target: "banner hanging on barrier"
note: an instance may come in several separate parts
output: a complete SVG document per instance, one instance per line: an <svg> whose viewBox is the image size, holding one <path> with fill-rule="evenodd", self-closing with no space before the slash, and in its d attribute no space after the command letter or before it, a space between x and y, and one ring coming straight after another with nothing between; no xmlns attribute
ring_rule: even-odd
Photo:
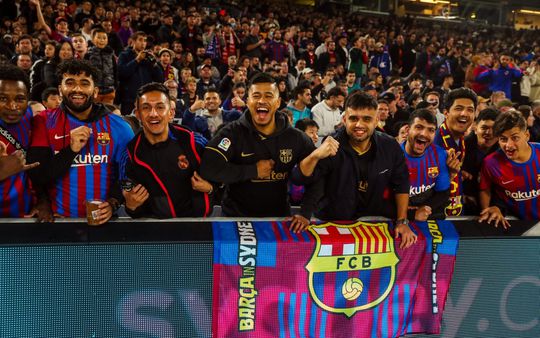
<svg viewBox="0 0 540 338"><path fill-rule="evenodd" d="M214 222L214 256L213 337L377 337L396 337L409 333L439 333L443 310L453 271L458 241L458 236L451 222L439 221L412 223L411 227L418 235L418 243L407 249L399 249L400 239L394 240L393 224L386 222L371 223L357 222L353 224L327 223L316 224L300 234L289 232L287 222Z"/></svg>

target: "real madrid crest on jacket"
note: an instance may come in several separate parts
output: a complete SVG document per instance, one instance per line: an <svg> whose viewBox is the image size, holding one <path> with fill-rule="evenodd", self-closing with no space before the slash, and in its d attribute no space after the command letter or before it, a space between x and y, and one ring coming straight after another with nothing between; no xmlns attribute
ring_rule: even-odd
<svg viewBox="0 0 540 338"><path fill-rule="evenodd" d="M223 213L229 216L248 216L255 217L286 216L290 214L290 209L287 197L287 185L292 168L315 149L312 142L305 134L289 125L285 114L276 111L276 132L266 136L259 133L253 125L249 114L245 114L238 120L227 125L209 142L205 151L201 168L201 174L206 180L225 183L226 188L222 204ZM258 179L256 163L261 160L272 159L275 163L269 179Z"/></svg>

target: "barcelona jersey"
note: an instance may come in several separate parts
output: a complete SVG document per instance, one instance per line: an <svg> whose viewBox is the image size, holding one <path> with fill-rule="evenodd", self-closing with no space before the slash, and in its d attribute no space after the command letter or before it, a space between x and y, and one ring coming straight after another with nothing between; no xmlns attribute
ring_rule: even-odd
<svg viewBox="0 0 540 338"><path fill-rule="evenodd" d="M30 211L32 196L26 171L23 171L11 176L0 182L0 194L1 198L0 217L21 217ZM31 108L28 107L20 122L15 124L8 124L0 119L0 124L5 131L9 132L10 136L0 135L0 142L3 142L7 147L8 156L17 150L13 144L7 138L14 137L24 150L27 150L30 142L30 133L33 114Z"/></svg>
<svg viewBox="0 0 540 338"><path fill-rule="evenodd" d="M405 155L409 172L410 189L409 196L411 205L418 206L428 200L432 196L434 191L441 191L448 190L450 186L450 179L448 169L446 162L447 156L446 152L443 148L433 144L427 148L423 155L419 157L409 156L405 150L405 141L401 145Z"/></svg>
<svg viewBox="0 0 540 338"><path fill-rule="evenodd" d="M70 130L84 125L91 129L91 134L87 143L75 157L68 172L54 182L49 190L49 195L52 205L53 211L65 217L86 217L85 200L94 199L106 200L109 196L112 183L118 178L119 166L123 157L127 155L126 145L133 137L133 132L129 126L121 117L108 113L91 122L82 122L59 108L54 110L47 110L35 117L33 130L32 147L50 147L54 154L65 148L70 146Z"/></svg>
<svg viewBox="0 0 540 338"><path fill-rule="evenodd" d="M532 149L532 154L529 160L523 163L517 163L508 159L501 149L493 153L484 159L481 172L480 189L483 190L493 189L495 196L492 197L497 204L502 204L513 214L521 219L532 220L536 220L540 219L540 143L529 143Z"/></svg>

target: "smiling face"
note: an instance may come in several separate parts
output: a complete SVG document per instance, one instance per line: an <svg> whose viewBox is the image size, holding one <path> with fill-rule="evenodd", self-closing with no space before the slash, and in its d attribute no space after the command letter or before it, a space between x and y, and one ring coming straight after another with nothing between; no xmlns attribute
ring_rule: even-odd
<svg viewBox="0 0 540 338"><path fill-rule="evenodd" d="M484 147L488 148L492 146L497 142L497 138L494 137L493 130L494 120L482 120L477 123L476 130L477 139L478 145Z"/></svg>
<svg viewBox="0 0 540 338"><path fill-rule="evenodd" d="M279 107L280 103L280 98L278 89L276 83L258 83L252 84L249 90L247 105L250 112L253 123L256 129L264 134L270 135L275 130L275 118L274 120L275 113Z"/></svg>
<svg viewBox="0 0 540 338"><path fill-rule="evenodd" d="M19 122L27 108L28 102L28 95L26 86L22 81L4 80L0 80L0 119L9 124L14 124Z"/></svg>
<svg viewBox="0 0 540 338"><path fill-rule="evenodd" d="M430 123L423 119L416 117L413 122L409 129L407 139L406 148L407 154L418 157L423 155L425 151L432 143L434 139L436 131L436 125Z"/></svg>
<svg viewBox="0 0 540 338"><path fill-rule="evenodd" d="M93 102L97 97L98 91L92 78L84 73L76 75L67 73L63 75L62 81L59 87L59 91L62 97L62 100L72 113L80 116L83 120L87 117L91 109Z"/></svg>
<svg viewBox="0 0 540 338"><path fill-rule="evenodd" d="M472 123L473 122L475 109L474 103L471 99L467 98L457 98L453 103L449 110L445 110L446 120L447 125L450 131L455 138L463 136Z"/></svg>
<svg viewBox="0 0 540 338"><path fill-rule="evenodd" d="M167 138L169 129L168 124L173 115L171 108L170 103L165 94L159 91L151 91L142 95L138 100L135 112L136 116L141 123L145 136L150 143L154 144L158 142L164 142Z"/></svg>
<svg viewBox="0 0 540 338"><path fill-rule="evenodd" d="M377 114L377 110L368 108L355 109L348 106L343 117L344 125L350 141L353 146L360 146L365 143L367 143L374 132L379 120Z"/></svg>

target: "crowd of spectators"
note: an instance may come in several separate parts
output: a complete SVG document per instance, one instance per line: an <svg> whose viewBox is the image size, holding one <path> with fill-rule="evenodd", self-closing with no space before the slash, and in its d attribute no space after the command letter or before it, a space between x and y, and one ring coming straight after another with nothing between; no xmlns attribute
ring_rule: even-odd
<svg viewBox="0 0 540 338"><path fill-rule="evenodd" d="M452 90L463 87L471 89L476 95L473 120L478 120L462 136L474 135L479 123L486 119L486 108L496 112L517 111L526 119L531 141L540 141L540 42L535 31L517 31L505 28L422 20L413 17L377 16L360 13L346 14L272 1L208 3L169 0L155 1L111 1L18 0L1 4L0 12L3 17L0 26L0 58L15 65L29 75L29 98L36 103L32 107L34 115L45 109L55 109L62 103L57 89L62 81L57 72L58 65L68 60L85 60L102 71L101 77L94 79L99 90L95 101L122 115L138 131L137 121L133 118L138 89L152 82L163 83L168 90L176 124L187 126L209 141L223 125L238 119L247 108L248 83L257 73L267 73L276 79L281 100L279 109L288 115L290 124L311 129L311 139L317 144L343 126L342 114L345 102L351 93L361 90L377 100L378 130L402 141L406 138L411 112L425 107L436 117L437 127L443 126L448 113L447 96ZM478 175L479 166L477 162L465 175ZM473 195L477 184L467 190Z"/></svg>

